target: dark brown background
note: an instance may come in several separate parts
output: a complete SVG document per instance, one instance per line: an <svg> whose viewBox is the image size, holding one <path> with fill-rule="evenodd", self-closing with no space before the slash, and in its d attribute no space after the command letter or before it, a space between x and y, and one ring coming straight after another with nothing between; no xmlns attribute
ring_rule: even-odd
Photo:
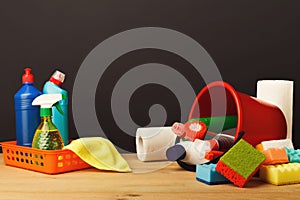
<svg viewBox="0 0 300 200"><path fill-rule="evenodd" d="M223 79L233 85L238 91L255 96L256 92L256 80L261 79L289 79L295 81L294 118L294 136L293 141L296 147L300 148L299 99L299 87L300 76L296 71L300 63L299 49L300 43L300 28L299 24L300 16L300 2L291 0L287 1L283 0L237 0L219 1L205 0L185 1L181 0L163 1L144 1L138 0L126 1L100 0L102 1L66 0L22 1L2 0L0 7L0 65L2 71L0 81L1 88L0 121L1 126L0 141L15 140L13 96L21 85L21 76L24 67L31 66L36 79L36 86L39 90L56 68L66 72L67 78L63 87L71 93L77 71L83 60L94 47L107 38L122 31L139 27L163 27L179 31L195 39L207 50L217 65L222 75ZM121 62L116 61L115 66L121 67L139 63L147 63L150 57L156 61L170 65L178 65L181 61L164 52L146 50L133 56L123 57ZM70 109L70 126L71 138L76 138L77 136ZM139 110L143 110L142 105L131 110L133 115L138 116L142 114ZM178 110L174 109L171 113L174 118L170 117L169 122L178 118ZM161 98L160 89L154 86L147 89L159 91L153 97ZM97 99L101 99L99 90L97 92ZM138 123L142 125L144 122L142 117ZM134 143L128 149L134 151ZM113 125L105 124L109 128L114 129ZM119 137L121 133L116 133L115 140ZM102 106L96 106L99 113ZM162 104L166 103L165 99L161 99ZM182 66L187 65L183 61ZM202 87L200 83L198 90ZM171 95L166 97L171 99ZM177 105L175 100L173 105ZM191 82L193 78L191 74Z"/></svg>

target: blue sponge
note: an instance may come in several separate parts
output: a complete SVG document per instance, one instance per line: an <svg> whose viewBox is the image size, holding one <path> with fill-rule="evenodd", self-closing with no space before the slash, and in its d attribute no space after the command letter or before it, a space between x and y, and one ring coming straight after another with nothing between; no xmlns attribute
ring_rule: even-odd
<svg viewBox="0 0 300 200"><path fill-rule="evenodd" d="M205 164L197 165L196 168L196 179L201 182L211 185L227 183L229 183L231 182L227 179L225 177L215 170L216 166L216 164L214 164L210 163L212 164Z"/></svg>
<svg viewBox="0 0 300 200"><path fill-rule="evenodd" d="M296 150L289 148L287 148L285 147L286 152L288 156L290 164L291 163L300 163L300 149Z"/></svg>

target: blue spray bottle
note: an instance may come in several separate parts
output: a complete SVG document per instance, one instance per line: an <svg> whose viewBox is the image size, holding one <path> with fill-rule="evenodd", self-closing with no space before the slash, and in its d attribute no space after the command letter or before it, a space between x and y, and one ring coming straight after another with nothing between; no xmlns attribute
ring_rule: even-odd
<svg viewBox="0 0 300 200"><path fill-rule="evenodd" d="M22 87L15 93L14 98L14 103L16 123L16 135L17 145L31 147L32 142L34 134L36 129L40 123L39 106L33 106L32 101L38 96L42 94L33 84L34 82L34 77L31 73L31 68L24 68L25 72L22 77Z"/></svg>
<svg viewBox="0 0 300 200"><path fill-rule="evenodd" d="M64 142L64 145L67 145L69 143L68 122L68 92L65 90L61 88L62 82L63 83L65 78L65 74L57 70L56 70L52 76L51 76L50 80L45 83L43 89L43 93L46 94L62 94L62 100L59 101L59 106L58 106L52 107L52 120L54 124L58 129L61 135ZM62 112L57 109L60 107L62 111Z"/></svg>

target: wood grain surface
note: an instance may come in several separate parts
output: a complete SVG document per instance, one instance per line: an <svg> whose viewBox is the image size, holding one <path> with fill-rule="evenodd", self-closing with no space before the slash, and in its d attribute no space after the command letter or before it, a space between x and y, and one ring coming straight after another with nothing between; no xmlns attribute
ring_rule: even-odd
<svg viewBox="0 0 300 200"><path fill-rule="evenodd" d="M270 199L274 200L279 199L298 199L300 192L300 184L277 186L265 183L256 178L247 183L244 188L237 187L232 184L212 185L212 186L199 182L195 178L195 173L183 170L176 163L158 162L150 162L146 163L138 161L135 154L123 155L130 165L135 173L121 173L101 171L94 168L54 175L49 175L13 167L7 166L3 163L3 155L0 153L0 199L10 200L11 199L70 199L74 200L81 199L114 199L118 200L141 199L197 199L201 198L210 199L264 199L262 200Z"/></svg>

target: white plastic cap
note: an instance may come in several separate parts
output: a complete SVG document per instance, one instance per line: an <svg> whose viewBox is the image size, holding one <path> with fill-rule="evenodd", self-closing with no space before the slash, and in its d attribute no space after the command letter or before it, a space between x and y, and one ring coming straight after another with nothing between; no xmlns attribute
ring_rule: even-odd
<svg viewBox="0 0 300 200"><path fill-rule="evenodd" d="M61 83L63 83L65 79L65 74L57 70L56 70L52 76L51 78L56 80L57 81Z"/></svg>

